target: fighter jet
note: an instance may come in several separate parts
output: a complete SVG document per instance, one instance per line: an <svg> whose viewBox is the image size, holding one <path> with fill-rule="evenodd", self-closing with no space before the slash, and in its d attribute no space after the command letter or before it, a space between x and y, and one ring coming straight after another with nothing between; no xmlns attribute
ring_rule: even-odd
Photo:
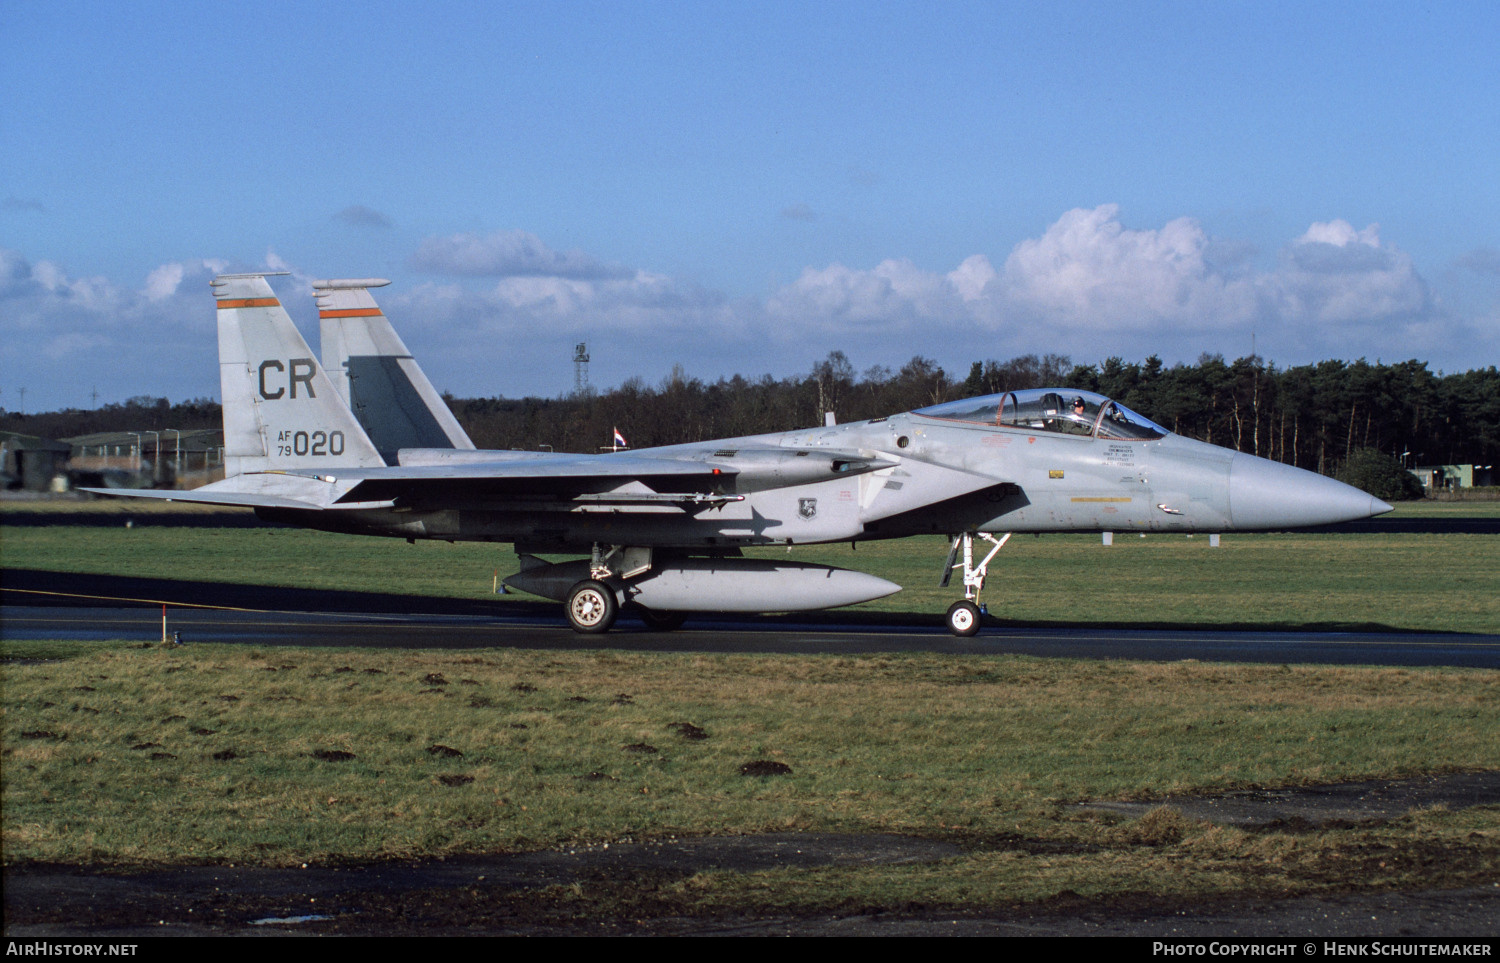
<svg viewBox="0 0 1500 963"><path fill-rule="evenodd" d="M227 478L191 492L132 491L128 495L251 507L262 517L324 530L397 537L513 543L522 565L507 585L562 602L577 632L607 632L623 608L634 610L651 628L673 628L691 611L764 612L831 608L886 596L900 587L866 573L787 560L743 557L745 547L861 541L937 533L952 538L942 584L958 571L964 591L946 613L949 631L967 637L981 628L980 598L990 563L1012 532L1231 532L1318 526L1379 515L1392 506L1350 486L1300 469L1182 437L1098 393L1060 388L1008 392L940 404L886 417L786 432L597 455L474 450L460 430L442 429L441 402L381 314L364 332L337 331L324 345L325 359L350 383L343 393L307 347L262 273L215 278ZM318 282L324 321L378 315L365 281ZM413 430L439 443L383 451L373 437L404 438ZM540 554L585 556L568 562L544 562ZM348 406L369 397L360 419ZM367 396L364 378L384 386ZM976 539L992 546L976 560Z"/></svg>

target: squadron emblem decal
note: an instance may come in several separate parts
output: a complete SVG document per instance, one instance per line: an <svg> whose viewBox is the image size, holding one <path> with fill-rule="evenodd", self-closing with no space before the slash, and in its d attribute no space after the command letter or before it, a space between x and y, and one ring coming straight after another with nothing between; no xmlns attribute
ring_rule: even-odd
<svg viewBox="0 0 1500 963"><path fill-rule="evenodd" d="M815 517L817 513L817 498L799 498L799 516L805 520L809 520Z"/></svg>

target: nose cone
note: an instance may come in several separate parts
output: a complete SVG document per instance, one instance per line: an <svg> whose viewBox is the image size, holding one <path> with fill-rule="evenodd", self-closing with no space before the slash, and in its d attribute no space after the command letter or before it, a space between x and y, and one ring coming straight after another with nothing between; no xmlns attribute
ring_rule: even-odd
<svg viewBox="0 0 1500 963"><path fill-rule="evenodd" d="M1310 527L1366 518L1392 511L1392 506L1356 488L1322 475L1242 453L1236 453L1231 460L1229 478L1229 509L1232 526L1238 530Z"/></svg>

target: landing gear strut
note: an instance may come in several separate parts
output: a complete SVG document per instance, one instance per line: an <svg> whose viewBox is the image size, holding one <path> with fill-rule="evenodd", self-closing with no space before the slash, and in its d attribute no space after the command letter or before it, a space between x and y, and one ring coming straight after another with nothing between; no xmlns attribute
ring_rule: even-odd
<svg viewBox="0 0 1500 963"><path fill-rule="evenodd" d="M971 637L979 631L984 610L979 603L979 594L983 587L989 563L1010 537L1010 532L998 539L987 533L964 532L954 538L941 583L941 587L948 587L953 570L961 568L965 598L953 604L947 611L946 622L951 634L962 637ZM974 565L973 548L976 534L994 546L978 565ZM961 551L961 561L955 562Z"/></svg>

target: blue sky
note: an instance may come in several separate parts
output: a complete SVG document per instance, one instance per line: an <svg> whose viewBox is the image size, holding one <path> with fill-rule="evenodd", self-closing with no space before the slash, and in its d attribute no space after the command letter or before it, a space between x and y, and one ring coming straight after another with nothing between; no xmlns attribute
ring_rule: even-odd
<svg viewBox="0 0 1500 963"><path fill-rule="evenodd" d="M1480 3L360 3L13 2L0 9L0 405L36 411L145 394L181 398L218 395L209 277L220 270L288 269L276 287L316 348L311 278L390 277L379 299L438 387L462 395L559 395L572 388L572 343L589 341L594 385L661 380L677 363L695 377L800 373L836 349L862 370L926 355L961 375L973 360L1055 351L1082 362L1159 353L1168 363L1257 352L1280 366L1331 358L1420 359L1445 372L1500 362L1500 6Z"/></svg>

